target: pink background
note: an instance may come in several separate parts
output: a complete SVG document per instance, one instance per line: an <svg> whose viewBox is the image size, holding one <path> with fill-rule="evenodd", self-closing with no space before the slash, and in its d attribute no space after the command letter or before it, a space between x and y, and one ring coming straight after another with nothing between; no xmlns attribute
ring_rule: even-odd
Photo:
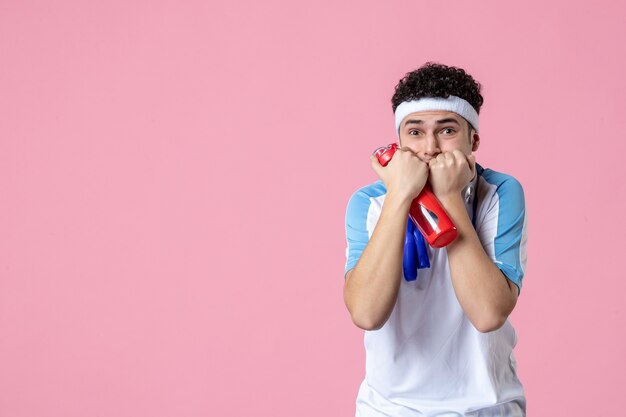
<svg viewBox="0 0 626 417"><path fill-rule="evenodd" d="M355 189L376 179L367 159L373 148L394 140L390 96L402 75L429 60L463 67L484 85L479 163L515 175L525 187L529 216L528 269L519 303L511 318L520 339L516 352L530 416L618 415L623 404L625 335L623 215L626 210L624 116L626 11L621 2L396 1L293 2L285 1L161 1L62 2L1 0L0 4L0 416L64 416L353 416L357 388L364 375L363 332L352 324L342 299L345 240L344 219L347 200Z"/></svg>

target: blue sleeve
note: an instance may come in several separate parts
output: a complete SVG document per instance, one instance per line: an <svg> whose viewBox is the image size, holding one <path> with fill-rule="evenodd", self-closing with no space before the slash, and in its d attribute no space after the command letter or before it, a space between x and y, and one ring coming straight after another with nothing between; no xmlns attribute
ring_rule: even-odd
<svg viewBox="0 0 626 417"><path fill-rule="evenodd" d="M367 217L371 201L369 196L360 189L352 195L349 201L346 212L346 238L347 242L346 255L346 262L344 272L344 279L346 273L350 270L354 268L369 240L369 234L367 228Z"/></svg>
<svg viewBox="0 0 626 417"><path fill-rule="evenodd" d="M493 247L492 253L488 253L497 267L503 272L505 276L521 289L526 267L527 221L524 193L522 186L514 177L492 171L483 175L487 182L496 187L497 204L493 204L486 216L488 222L492 223L496 228L492 243Z"/></svg>

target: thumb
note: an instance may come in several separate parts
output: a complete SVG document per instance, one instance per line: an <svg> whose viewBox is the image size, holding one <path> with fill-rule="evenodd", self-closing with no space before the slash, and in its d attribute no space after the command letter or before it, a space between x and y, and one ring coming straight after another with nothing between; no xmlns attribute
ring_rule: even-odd
<svg viewBox="0 0 626 417"><path fill-rule="evenodd" d="M378 176L382 178L380 174L383 167L378 160L378 159L375 154L371 154L373 155L370 155L370 160L372 168Z"/></svg>

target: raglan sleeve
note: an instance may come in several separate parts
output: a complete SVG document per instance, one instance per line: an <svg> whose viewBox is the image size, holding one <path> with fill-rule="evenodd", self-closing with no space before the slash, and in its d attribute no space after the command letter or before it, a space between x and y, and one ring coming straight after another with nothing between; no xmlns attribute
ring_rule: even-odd
<svg viewBox="0 0 626 417"><path fill-rule="evenodd" d="M369 240L369 234L367 228L367 221L368 213L371 202L369 196L361 190L357 190L351 197L347 205L345 221L345 229L347 246L346 249L346 261L344 271L344 278L348 271L355 267Z"/></svg>
<svg viewBox="0 0 626 417"><path fill-rule="evenodd" d="M527 214L525 202L524 191L520 182L513 177L502 175L495 184L490 185L496 189L490 200L482 223L477 232L485 250L494 263L510 281L516 284L521 292L522 282L525 274L527 261Z"/></svg>

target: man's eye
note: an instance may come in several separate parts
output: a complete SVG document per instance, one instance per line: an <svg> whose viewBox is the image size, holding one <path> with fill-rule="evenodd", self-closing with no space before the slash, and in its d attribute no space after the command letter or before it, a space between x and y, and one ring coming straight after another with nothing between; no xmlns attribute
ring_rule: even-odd
<svg viewBox="0 0 626 417"><path fill-rule="evenodd" d="M410 135L418 135L419 133L419 131L415 130L411 130L407 133Z"/></svg>
<svg viewBox="0 0 626 417"><path fill-rule="evenodd" d="M443 133L450 134L454 133L454 129L452 128L444 128L442 131Z"/></svg>

